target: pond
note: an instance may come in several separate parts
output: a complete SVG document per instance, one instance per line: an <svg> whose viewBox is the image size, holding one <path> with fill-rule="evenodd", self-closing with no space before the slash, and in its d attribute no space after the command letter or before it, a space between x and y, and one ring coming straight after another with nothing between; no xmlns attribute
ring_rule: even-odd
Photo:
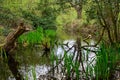
<svg viewBox="0 0 120 80"><path fill-rule="evenodd" d="M41 76L39 75L44 75L48 73L48 71L52 68L50 58L45 56L42 56L43 51L42 51L40 47L36 46L31 46L33 47L27 47L19 48L13 53L16 53L12 55L14 55L16 60L18 61L20 65L19 70L20 72L24 77L25 78L29 80L33 80L36 77L38 80ZM57 56L59 58L64 56L64 51L66 51L75 44L76 44L76 41L74 39L70 39L68 40L64 40L62 44L67 44L68 42L68 46L62 45L64 46L58 45L57 47L57 44L54 48L54 52L55 56ZM92 63L89 65L94 65L95 63L95 57L96 57L95 53L91 52L90 51L88 55L88 52L86 50L82 50L83 54L84 53L83 55L85 56L84 59L85 57L84 64L83 62L85 69L87 66L87 64ZM0 77L3 77L3 78L0 78L4 80L4 78L4 77L8 77L6 78L5 79L9 78L7 79L10 80L15 80L13 76L11 75L9 69L8 71L8 67L4 67L7 69L2 68L4 69L6 73L5 73L5 76L1 76ZM56 72L56 75L54 75L57 79L61 80L62 77L64 77L64 75L58 74ZM75 49L74 47L72 48L68 51L68 55L72 55L74 53ZM92 39L90 42L90 45L94 45L95 43L94 39L93 41ZM88 49L92 50L96 50L98 49L91 47L93 48L89 47L88 48ZM81 41L82 45L83 46L87 44L83 42L82 43ZM75 52L75 56L77 56L77 54L76 54L77 52ZM8 72L8 75L6 75L7 74Z"/></svg>

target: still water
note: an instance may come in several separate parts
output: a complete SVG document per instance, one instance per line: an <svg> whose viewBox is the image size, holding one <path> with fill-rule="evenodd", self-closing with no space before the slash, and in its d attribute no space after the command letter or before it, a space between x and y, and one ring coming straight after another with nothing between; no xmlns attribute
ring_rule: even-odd
<svg viewBox="0 0 120 80"><path fill-rule="evenodd" d="M37 74L35 75L38 80L40 76L40 75L44 75L49 71L51 67L50 63L50 59L47 57L46 56L42 57L41 56L43 52L42 51L40 48L41 47L35 47L35 45L33 49L33 47L21 48L20 48L14 53L16 53L15 56L16 59L20 64L19 70L20 72L24 77L24 78L28 78L28 80L33 80L34 76L34 73ZM68 43L68 47L59 45L54 47L54 54L59 57L63 56L64 54L64 50L66 50L66 51L75 44L76 44L76 41L71 39L69 40L64 40L63 43L64 44ZM95 53L91 52L89 52L89 55L87 51L83 50L82 50L84 54L83 55L88 57L85 57L84 67L86 67L88 63L89 64L91 62L93 63L90 65L93 65L95 64ZM9 76L8 79L9 80L15 80L13 76L10 74L5 77ZM74 53L74 46L68 53L68 55L72 55L70 54ZM90 42L90 45L94 45L95 43L92 39ZM96 48L92 47L87 47L91 50L97 50ZM62 75L57 74L57 75L54 76L57 77L59 80L61 76ZM82 41L82 46L87 44L83 42ZM0 78L3 80L4 80L4 78ZM75 51L75 55L76 57L76 53ZM86 60L87 59L89 60Z"/></svg>

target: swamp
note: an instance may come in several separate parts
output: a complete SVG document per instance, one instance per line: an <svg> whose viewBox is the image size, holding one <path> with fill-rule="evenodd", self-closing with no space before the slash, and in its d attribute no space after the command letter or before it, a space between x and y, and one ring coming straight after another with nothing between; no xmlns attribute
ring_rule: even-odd
<svg viewBox="0 0 120 80"><path fill-rule="evenodd" d="M0 80L120 80L120 22L120 0L0 0Z"/></svg>

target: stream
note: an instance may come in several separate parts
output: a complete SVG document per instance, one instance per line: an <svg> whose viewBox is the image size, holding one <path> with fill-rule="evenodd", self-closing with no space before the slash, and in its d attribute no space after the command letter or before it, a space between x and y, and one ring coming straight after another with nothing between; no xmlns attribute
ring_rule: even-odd
<svg viewBox="0 0 120 80"><path fill-rule="evenodd" d="M34 79L36 75L37 80L39 80L40 75L45 75L50 69L51 68L50 63L50 59L48 59L45 57L41 57L42 53L42 52L39 48L33 49L34 50L28 48L27 50L23 49L24 50L20 49L18 52L17 50L17 54L19 54L17 60L20 61L21 64L19 65L21 66L19 70L22 75L29 80L34 80ZM69 43L68 44L68 47L65 46L65 45L62 47L61 45L55 46L54 50L54 54L60 58L62 55L62 58L64 54L64 50L66 50L66 51L76 43L76 41L71 39L72 40L67 40L63 41L63 44ZM83 62L85 69L87 66L87 64L92 63L89 65L94 65L95 63L95 57L96 57L95 53L91 52L87 52L86 50L82 50L84 57L84 64ZM68 55L72 55L73 54L75 49L74 50L74 46L73 48L69 50ZM56 74L55 77L59 79L60 80L63 75ZM13 75L9 76L8 80L15 80L13 76L11 76ZM96 42L92 40L88 43L90 43L90 45L94 45L95 43ZM92 47L88 47L88 49L93 50L97 50L97 49ZM82 46L86 45L86 43L82 42L81 44ZM75 51L75 55L76 57L76 53ZM22 55L23 54L25 55Z"/></svg>

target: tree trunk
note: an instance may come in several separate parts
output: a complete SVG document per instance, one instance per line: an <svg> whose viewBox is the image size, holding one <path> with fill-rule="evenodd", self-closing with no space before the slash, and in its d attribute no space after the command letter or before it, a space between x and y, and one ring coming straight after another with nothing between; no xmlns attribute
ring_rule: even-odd
<svg viewBox="0 0 120 80"><path fill-rule="evenodd" d="M26 32L26 28L23 23L20 23L20 26L18 26L17 30L11 34L8 34L7 38L6 36L6 41L2 48L3 50L3 54L6 54L8 60L8 64L9 68L16 79L17 80L23 80L23 78L20 74L18 70L18 63L11 54L12 53L10 53L13 48L14 50L15 44L15 42L17 38L25 32Z"/></svg>
<svg viewBox="0 0 120 80"><path fill-rule="evenodd" d="M113 42L114 43L112 39L110 30L107 26L106 28L109 40L112 46Z"/></svg>
<svg viewBox="0 0 120 80"><path fill-rule="evenodd" d="M75 11L77 11L77 19L80 19L81 18L82 8L81 10L79 9Z"/></svg>

